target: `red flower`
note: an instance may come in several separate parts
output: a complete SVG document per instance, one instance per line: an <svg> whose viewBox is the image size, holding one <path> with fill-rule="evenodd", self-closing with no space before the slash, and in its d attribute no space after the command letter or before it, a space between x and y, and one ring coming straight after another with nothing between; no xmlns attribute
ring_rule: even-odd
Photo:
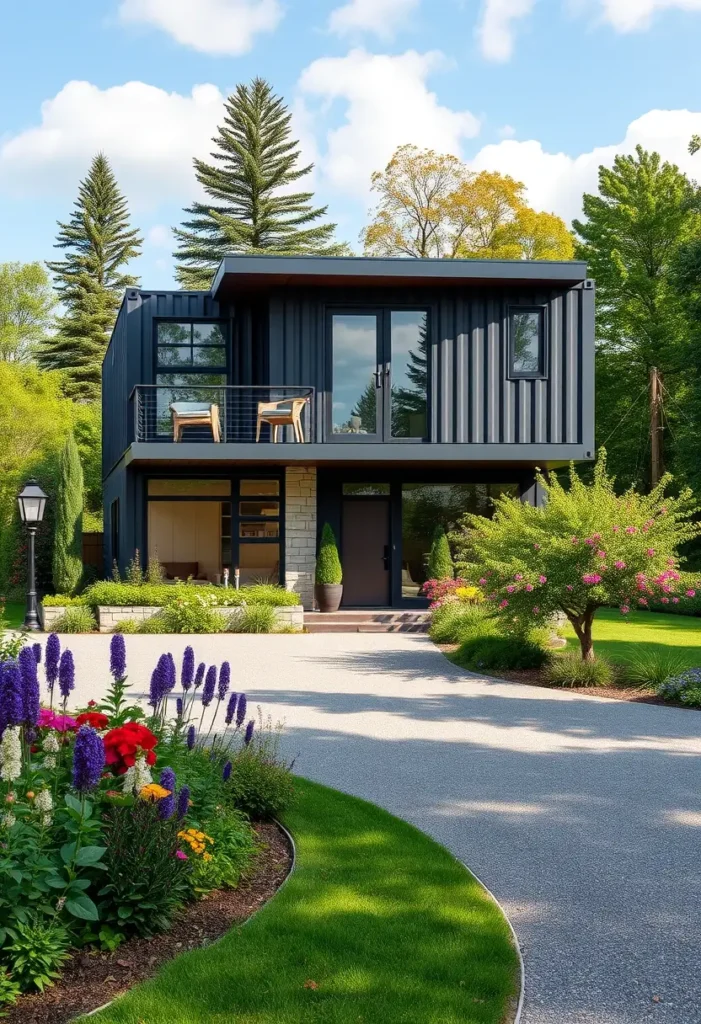
<svg viewBox="0 0 701 1024"><path fill-rule="evenodd" d="M134 722L128 722L121 726L110 730L103 739L105 750L105 762L119 775L125 774L129 767L133 767L139 753L144 753L147 765L153 765L156 761L156 755L154 749L158 742L158 738L145 726Z"/></svg>
<svg viewBox="0 0 701 1024"><path fill-rule="evenodd" d="M79 726L85 724L90 726L97 730L102 730L108 727L109 723L109 719L107 715L97 712L86 712L77 716L76 721Z"/></svg>

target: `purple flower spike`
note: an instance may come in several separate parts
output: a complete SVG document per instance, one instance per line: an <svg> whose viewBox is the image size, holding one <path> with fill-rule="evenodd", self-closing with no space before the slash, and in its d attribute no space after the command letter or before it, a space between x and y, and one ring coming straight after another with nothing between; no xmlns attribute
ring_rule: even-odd
<svg viewBox="0 0 701 1024"><path fill-rule="evenodd" d="M190 797L190 791L189 787L185 785L179 791L177 799L177 808L176 813L179 820L184 819L188 812Z"/></svg>
<svg viewBox="0 0 701 1024"><path fill-rule="evenodd" d="M18 664L21 678L24 714L24 721L27 726L32 727L36 725L39 719L40 693L36 660L33 650L27 646L20 650L18 658Z"/></svg>
<svg viewBox="0 0 701 1024"><path fill-rule="evenodd" d="M225 716L225 722L227 726L231 724L235 715L238 696L235 692L230 695Z"/></svg>
<svg viewBox="0 0 701 1024"><path fill-rule="evenodd" d="M150 697L149 704L156 708L168 691L168 687L170 670L170 665L168 659L168 655L164 654L160 656L156 666L152 674L150 684Z"/></svg>
<svg viewBox="0 0 701 1024"><path fill-rule="evenodd" d="M187 747L190 751L194 748L196 740L196 729L194 725L190 725L187 731L186 738L186 743Z"/></svg>
<svg viewBox="0 0 701 1024"><path fill-rule="evenodd" d="M223 767L222 776L223 781L226 782L228 781L231 775L232 769L232 765L231 761L227 761Z"/></svg>
<svg viewBox="0 0 701 1024"><path fill-rule="evenodd" d="M123 680L126 676L126 646L123 634L116 633L112 636L110 644L110 672L115 680Z"/></svg>
<svg viewBox="0 0 701 1024"><path fill-rule="evenodd" d="M59 638L57 634L53 633L49 635L46 643L45 658L45 669L47 681L51 687L55 684L58 674L58 670L61 651Z"/></svg>
<svg viewBox="0 0 701 1024"><path fill-rule="evenodd" d="M176 779L175 774L172 768L167 767L161 772L159 781L161 786L169 791L169 796L165 797L158 801L158 808L159 816L162 820L166 820L172 817L175 811L176 803L175 791L176 785Z"/></svg>
<svg viewBox="0 0 701 1024"><path fill-rule="evenodd" d="M178 718L182 718L183 712L183 698L176 698L176 714Z"/></svg>
<svg viewBox="0 0 701 1024"><path fill-rule="evenodd" d="M58 673L59 688L62 696L66 699L75 686L75 667L72 652L69 650L64 650L60 658Z"/></svg>
<svg viewBox="0 0 701 1024"><path fill-rule="evenodd" d="M170 693L175 687L177 679L177 674L174 659L170 652L166 654L166 666L167 664L165 680L166 678L166 693Z"/></svg>
<svg viewBox="0 0 701 1024"><path fill-rule="evenodd" d="M206 667L205 663L201 662L198 666L196 671L194 683L194 688L197 689L202 683L204 678Z"/></svg>
<svg viewBox="0 0 701 1024"><path fill-rule="evenodd" d="M236 725L240 728L244 721L246 716L247 706L247 700L246 695L242 693L239 698L236 716Z"/></svg>
<svg viewBox="0 0 701 1024"><path fill-rule="evenodd" d="M24 718L24 704L22 684L20 672L17 663L10 661L0 665L1 672L0 679L0 731L9 726L20 725Z"/></svg>
<svg viewBox="0 0 701 1024"><path fill-rule="evenodd" d="M83 795L95 788L99 784L105 763L105 757L103 741L94 728L83 724L77 732L73 755L72 785L75 790Z"/></svg>
<svg viewBox="0 0 701 1024"><path fill-rule="evenodd" d="M191 687L193 683L195 671L195 660L194 651L192 647L188 645L185 649L183 656L181 674L181 684L183 691L187 692Z"/></svg>
<svg viewBox="0 0 701 1024"><path fill-rule="evenodd" d="M207 671L201 698L202 706L204 707L208 707L214 696L217 675L215 666L211 666Z"/></svg>
<svg viewBox="0 0 701 1024"><path fill-rule="evenodd" d="M245 745L248 746L251 742L254 733L255 723L252 718L248 723L245 731L244 740Z"/></svg>
<svg viewBox="0 0 701 1024"><path fill-rule="evenodd" d="M32 648L35 658L37 665L41 664L42 656L42 647L40 643L34 643Z"/></svg>
<svg viewBox="0 0 701 1024"><path fill-rule="evenodd" d="M221 666L219 675L218 690L218 698L220 701L224 699L229 690L231 674L230 665L228 661L224 661Z"/></svg>

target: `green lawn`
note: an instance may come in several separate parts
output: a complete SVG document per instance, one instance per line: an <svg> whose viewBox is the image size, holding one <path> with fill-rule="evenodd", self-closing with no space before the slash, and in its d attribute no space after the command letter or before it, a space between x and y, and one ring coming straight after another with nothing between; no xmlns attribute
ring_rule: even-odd
<svg viewBox="0 0 701 1024"><path fill-rule="evenodd" d="M517 987L517 959L503 915L473 879L442 847L406 823L367 803L299 779L300 799L284 820L297 841L298 868L280 893L246 926L236 928L211 947L185 954L165 967L153 981L137 987L99 1015L90 1018L91 1024L342 1024L409 1024L501 1024ZM304 986L311 980L318 988Z"/></svg>
<svg viewBox="0 0 701 1024"><path fill-rule="evenodd" d="M25 617L26 607L24 602L10 601L4 605L4 618L7 628L19 629L22 625Z"/></svg>
<svg viewBox="0 0 701 1024"><path fill-rule="evenodd" d="M593 627L595 653L616 662L629 660L644 651L658 652L671 647L688 662L688 667L701 666L701 618L650 612L632 612L626 616L614 609L600 609L596 615ZM576 650L579 646L571 626L567 623L566 632L569 648Z"/></svg>

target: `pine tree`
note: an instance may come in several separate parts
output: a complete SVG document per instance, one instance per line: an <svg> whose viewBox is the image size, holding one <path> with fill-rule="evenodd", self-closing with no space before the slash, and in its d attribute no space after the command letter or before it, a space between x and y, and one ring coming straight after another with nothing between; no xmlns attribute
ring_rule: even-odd
<svg viewBox="0 0 701 1024"><path fill-rule="evenodd" d="M78 449L72 431L68 436L59 458L59 471L57 491L53 562L53 583L57 593L72 594L80 582L83 568L82 561L82 542L83 476Z"/></svg>
<svg viewBox="0 0 701 1024"><path fill-rule="evenodd" d="M406 373L408 380L412 386L407 388L392 388L392 433L394 437L413 437L423 435L427 430L428 356L427 350L428 336L428 326L425 318L419 329L417 350L409 350Z"/></svg>
<svg viewBox="0 0 701 1024"><path fill-rule="evenodd" d="M60 223L55 247L66 250L65 259L47 263L55 277L56 287L67 313L59 321L57 334L43 343L37 359L44 368L65 370L69 394L79 399L94 399L99 395L101 363L124 289L138 283L136 278L124 273L125 264L140 252L142 239L137 230L130 228L127 204L106 157L100 152L93 160L87 177L81 182L73 213L68 223Z"/></svg>
<svg viewBox="0 0 701 1024"><path fill-rule="evenodd" d="M317 223L326 213L326 207L314 208L312 192L294 192L288 187L311 172L313 165L298 167L300 152L298 142L290 137L290 114L282 99L273 93L270 84L256 77L249 85L239 85L226 102L224 122L213 141L217 148L212 154L214 164L194 159L196 176L212 203L196 202L184 212L190 216L180 229L173 229L180 247L174 255L179 264L176 274L181 286L193 289L208 288L220 260L227 255L242 253L340 255L347 251L345 246L333 243L334 223Z"/></svg>

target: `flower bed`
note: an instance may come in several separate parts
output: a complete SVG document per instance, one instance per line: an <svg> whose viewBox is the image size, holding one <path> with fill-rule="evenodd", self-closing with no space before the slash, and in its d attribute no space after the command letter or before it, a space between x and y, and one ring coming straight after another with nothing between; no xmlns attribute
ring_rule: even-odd
<svg viewBox="0 0 701 1024"><path fill-rule="evenodd" d="M78 946L113 951L132 938L146 938L168 929L181 908L215 890L237 887L258 849L250 818L267 818L280 812L292 798L291 775L278 754L279 731L269 722L248 717L246 694L232 693L230 664L196 666L193 648L186 648L179 674L170 654L160 656L150 679L148 713L128 698L125 638L115 634L110 647L112 683L104 701L70 709L75 673L72 654L53 633L48 639L43 659L41 645L23 646L16 659L0 663L0 1003L12 1004L20 993L51 987ZM214 722L220 706L224 712L225 730L215 731ZM41 705L40 673L46 681L46 703Z"/></svg>
<svg viewBox="0 0 701 1024"><path fill-rule="evenodd" d="M139 623L150 620L162 610L162 605L132 605L128 606L108 605L99 605L96 609L96 620L97 630L102 633L111 633L122 623L127 620ZM304 624L304 608L299 604L272 607L277 628L302 629ZM44 631L50 632L58 620L63 616L66 606L50 605L43 604ZM230 607L229 618L234 619L240 617L243 611L242 605Z"/></svg>

